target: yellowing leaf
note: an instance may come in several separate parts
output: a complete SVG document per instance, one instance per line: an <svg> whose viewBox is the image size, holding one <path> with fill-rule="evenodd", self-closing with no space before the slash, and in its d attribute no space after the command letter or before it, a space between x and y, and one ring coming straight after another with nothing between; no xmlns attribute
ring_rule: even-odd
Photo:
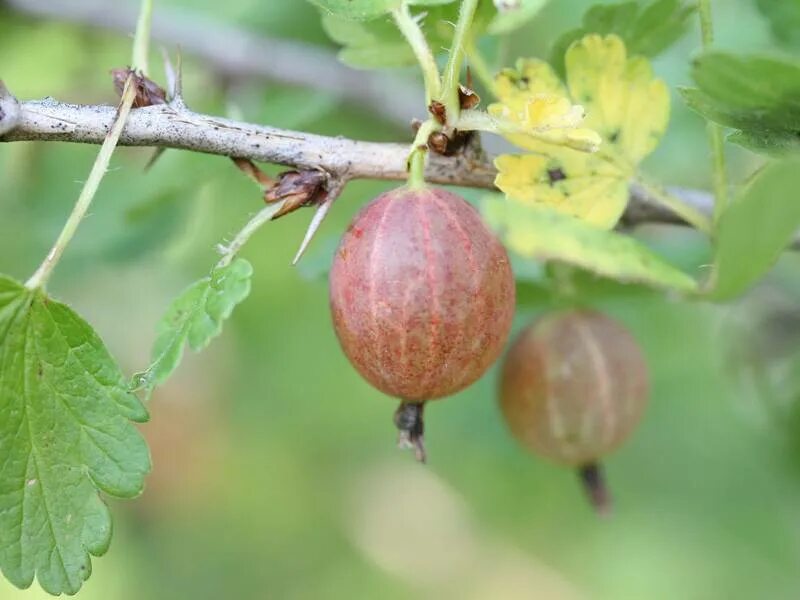
<svg viewBox="0 0 800 600"><path fill-rule="evenodd" d="M494 184L512 200L531 205L546 204L563 213L578 217L598 227L612 228L622 215L628 199L628 185L642 159L655 148L667 125L669 113L669 96L665 83L654 78L649 62L643 57L628 58L623 41L617 36L587 35L569 48L566 55L566 89L548 63L533 59L518 61L516 70L504 70L495 80L495 91L501 101L489 107L490 114L507 121L514 121L527 130L538 127L535 136L506 131L508 140L533 154L525 156L500 156L495 163L499 172ZM597 153L580 152L598 147Z"/></svg>
<svg viewBox="0 0 800 600"><path fill-rule="evenodd" d="M518 112L513 112L507 105L493 104L488 109L489 114L494 117L497 131L504 134L511 142L524 148L531 143L541 141L568 146L583 151L596 151L601 141L599 135L591 130L577 127L584 116L582 108L571 104L566 98L552 95L541 95L528 100Z"/></svg>
<svg viewBox="0 0 800 600"><path fill-rule="evenodd" d="M592 154L552 145L545 154L517 155L501 155L494 162L499 172L495 183L508 197L511 202L516 202L533 207L538 204L546 204L563 213L578 217L597 227L611 228L619 219L628 201L628 186L623 174L613 165Z"/></svg>
<svg viewBox="0 0 800 600"><path fill-rule="evenodd" d="M569 92L574 101L582 103L586 111L585 126L598 132L608 146L605 151L628 164L632 172L642 159L655 149L667 126L669 115L669 93L663 81L654 78L649 61L642 57L627 58L623 41L616 35L603 36L589 35L570 47L565 58L567 82Z"/></svg>
<svg viewBox="0 0 800 600"><path fill-rule="evenodd" d="M519 59L515 69L503 69L496 78L494 91L501 103L513 108L518 103L523 103L533 95L542 94L550 94L566 97L567 92L565 87L548 63L537 59Z"/></svg>
<svg viewBox="0 0 800 600"><path fill-rule="evenodd" d="M509 248L522 257L538 260L553 261L574 265L601 276L625 283L636 283L660 289L669 289L687 293L697 292L697 283L693 278L675 267L631 237L593 227L581 220L561 214L548 206L524 207L518 203L505 201L489 195L482 203L482 214L492 228L496 230Z"/></svg>
<svg viewBox="0 0 800 600"><path fill-rule="evenodd" d="M505 69L498 76L494 90L500 101L489 106L487 111L495 120L495 131L505 135L512 142L523 147L528 140L543 140L551 143L565 145L586 151L595 151L601 140L595 132L579 127L585 116L583 108L570 102L563 85L549 66L544 62L532 59L519 60L516 69Z"/></svg>

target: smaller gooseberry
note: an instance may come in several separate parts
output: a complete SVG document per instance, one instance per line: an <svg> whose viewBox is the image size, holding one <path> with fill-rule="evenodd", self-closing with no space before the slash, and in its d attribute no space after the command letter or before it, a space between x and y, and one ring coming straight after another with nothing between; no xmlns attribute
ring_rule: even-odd
<svg viewBox="0 0 800 600"><path fill-rule="evenodd" d="M557 463L577 467L591 501L600 514L610 510L610 501L599 464L601 458L613 450L629 436L642 417L648 393L648 377L645 359L639 346L623 325L599 312L587 310L569 310L548 315L525 328L514 342L505 359L501 377L500 404L505 419L513 435L527 448Z"/></svg>

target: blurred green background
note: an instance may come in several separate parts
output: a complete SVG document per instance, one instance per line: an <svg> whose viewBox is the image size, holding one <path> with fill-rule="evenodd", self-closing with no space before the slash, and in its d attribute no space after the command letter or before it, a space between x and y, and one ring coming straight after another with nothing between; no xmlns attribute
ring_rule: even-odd
<svg viewBox="0 0 800 600"><path fill-rule="evenodd" d="M430 407L426 421L430 464L422 468L394 448L393 402L362 382L340 351L329 321L325 272L336 239L356 210L389 184L359 181L348 186L300 267L289 266L311 214L301 211L264 228L243 252L256 270L252 294L207 351L187 357L176 376L152 397L152 422L141 427L151 444L155 467L140 500L112 503L116 532L108 556L94 560L94 574L79 594L86 599L212 598L322 598L609 599L800 599L800 374L800 258L788 253L761 287L734 305L693 304L636 288L586 280L583 299L625 322L646 350L653 378L650 405L638 433L605 464L616 503L612 519L598 520L587 506L574 475L527 454L510 439L494 405L495 370L468 390ZM260 205L259 193L225 158L168 151L145 176L148 149L122 149L117 153L92 209L52 280L49 290L90 320L129 374L146 364L157 318L180 289L209 271L215 244L231 236ZM18 98L113 103L109 70L130 61L129 35L30 16L0 2L0 75ZM74 201L98 148L64 144L0 143L0 272L25 279L44 256ZM225 76L188 54L184 63L187 101L194 109L289 128L373 140L410 141L409 130L373 111L313 90L285 87L273 81ZM156 0L156 9L175 8L260 35L296 39L331 49L313 8L299 0ZM666 183L709 188L709 159L703 123L673 96L673 120L666 138L644 169ZM749 0L715 1L718 45L729 50L778 52L767 23ZM557 0L510 40L508 56L546 55L556 35L579 22L586 0ZM678 228L648 226L636 234L693 274L703 276L709 247L698 234ZM671 87L688 83L688 60L700 45L694 22L683 40L654 62ZM547 295L527 281L521 289L517 328L551 307ZM753 154L728 146L732 175L740 180L760 163ZM46 597L37 587L22 593L0 580L0 598ZM402 70L391 73L400 86L415 74Z"/></svg>

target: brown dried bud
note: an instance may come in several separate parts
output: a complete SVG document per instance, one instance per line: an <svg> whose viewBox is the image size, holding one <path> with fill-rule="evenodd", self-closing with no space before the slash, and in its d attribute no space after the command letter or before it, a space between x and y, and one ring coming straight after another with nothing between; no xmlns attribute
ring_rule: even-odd
<svg viewBox="0 0 800 600"><path fill-rule="evenodd" d="M136 89L136 93L132 107L139 108L154 105L166 104L166 91L148 78L139 73L134 72L131 68L116 68L111 71L113 83L117 93L120 97L123 92L125 84L131 74L133 77L133 84Z"/></svg>
<svg viewBox="0 0 800 600"><path fill-rule="evenodd" d="M441 132L433 132L429 137L427 141L427 147L432 151L447 156L452 156L463 151L468 144L476 138L473 131L462 132L455 130L449 136Z"/></svg>
<svg viewBox="0 0 800 600"><path fill-rule="evenodd" d="M463 85L459 85L459 99L461 110L468 110L477 107L480 103L480 96L473 90Z"/></svg>
<svg viewBox="0 0 800 600"><path fill-rule="evenodd" d="M277 184L264 192L264 202L269 203L284 201L283 207L272 217L273 220L292 212L302 207L314 206L323 202L327 194L326 187L327 178L323 172L314 170L306 171L289 171L279 174Z"/></svg>
<svg viewBox="0 0 800 600"><path fill-rule="evenodd" d="M448 147L450 140L443 132L437 131L430 134L427 141L428 148L432 151L442 155L447 154Z"/></svg>
<svg viewBox="0 0 800 600"><path fill-rule="evenodd" d="M447 113L445 105L438 101L434 100L429 105L428 109L431 114L440 124L444 125L447 120Z"/></svg>

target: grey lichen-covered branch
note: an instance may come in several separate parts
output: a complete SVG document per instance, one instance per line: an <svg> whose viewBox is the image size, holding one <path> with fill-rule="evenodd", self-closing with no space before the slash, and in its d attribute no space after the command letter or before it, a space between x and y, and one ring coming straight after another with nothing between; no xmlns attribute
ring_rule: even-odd
<svg viewBox="0 0 800 600"><path fill-rule="evenodd" d="M281 165L302 170L321 169L337 180L366 179L403 180L407 177L406 166L409 144L368 142L281 129L192 112L179 103L136 108L132 111L119 142L120 146L144 146L180 149ZM4 88L0 88L0 142L29 141L56 141L101 144L114 117L116 109L112 106L67 104L50 99L19 102ZM490 158L468 147L466 151L450 157L431 154L426 171L426 179L433 183L476 188L493 189L496 171ZM634 188L625 221L628 225L649 222L681 222L674 214L659 205L638 188ZM711 210L710 196L702 193L678 191L684 201L707 213Z"/></svg>

